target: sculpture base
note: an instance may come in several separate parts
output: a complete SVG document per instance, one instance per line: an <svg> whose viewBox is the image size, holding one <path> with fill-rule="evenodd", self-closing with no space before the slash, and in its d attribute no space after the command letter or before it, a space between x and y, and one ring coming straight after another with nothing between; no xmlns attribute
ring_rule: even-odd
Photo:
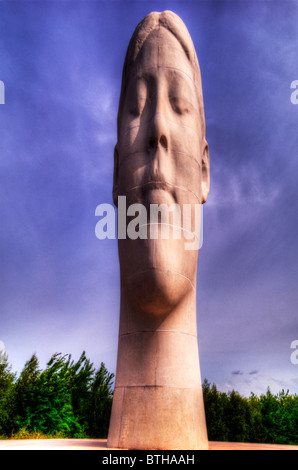
<svg viewBox="0 0 298 470"><path fill-rule="evenodd" d="M119 387L114 390L113 406L107 448L113 448L143 450L208 450L208 445L202 393L201 389L147 386L135 386L131 387Z"/></svg>

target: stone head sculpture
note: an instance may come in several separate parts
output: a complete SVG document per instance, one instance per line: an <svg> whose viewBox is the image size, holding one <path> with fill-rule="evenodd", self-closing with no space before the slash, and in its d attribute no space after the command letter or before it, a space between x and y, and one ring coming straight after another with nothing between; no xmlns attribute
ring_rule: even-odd
<svg viewBox="0 0 298 470"><path fill-rule="evenodd" d="M126 208L140 203L148 209L148 218L143 223L147 236L135 239L125 238L118 240L121 284L120 326L115 390L108 442L109 447L151 449L206 448L207 442L198 353L196 315L196 284L198 249L185 250L185 229L180 238L175 236L175 218L185 205L192 208L205 203L209 192L209 154L205 134L205 123L200 68L191 38L182 20L174 13L166 11L162 13L155 12L146 16L137 27L129 44L124 65L118 115L118 141L115 147L113 197L117 206L119 196L126 197ZM152 225L149 208L153 206L167 205L172 208L168 222L168 237L150 237ZM195 213L191 211L189 232L194 233ZM156 231L160 234L162 224L158 219Z"/></svg>

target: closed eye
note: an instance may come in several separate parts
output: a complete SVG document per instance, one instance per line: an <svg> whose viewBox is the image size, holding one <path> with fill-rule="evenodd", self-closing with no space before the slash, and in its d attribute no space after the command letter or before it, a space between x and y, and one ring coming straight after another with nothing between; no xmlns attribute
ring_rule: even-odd
<svg viewBox="0 0 298 470"><path fill-rule="evenodd" d="M182 98L178 97L170 97L170 101L172 108L177 114L181 115L188 114L190 110L189 106L188 101Z"/></svg>
<svg viewBox="0 0 298 470"><path fill-rule="evenodd" d="M130 113L135 117L139 117L143 109L145 104L145 100L136 99L132 101L131 100Z"/></svg>
<svg viewBox="0 0 298 470"><path fill-rule="evenodd" d="M129 88L127 100L129 107L129 113L135 117L139 117L141 115L144 108L146 104L147 95L147 91L146 82L141 79L135 79L131 84Z"/></svg>

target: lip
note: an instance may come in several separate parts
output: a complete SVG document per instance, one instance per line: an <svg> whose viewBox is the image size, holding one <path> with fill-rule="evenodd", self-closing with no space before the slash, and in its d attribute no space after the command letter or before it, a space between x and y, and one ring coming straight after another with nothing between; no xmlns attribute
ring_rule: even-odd
<svg viewBox="0 0 298 470"><path fill-rule="evenodd" d="M160 204L165 203L169 205L177 203L177 199L176 190L175 186L161 180L155 180L153 179L137 186L131 188L126 192L120 194L127 196L127 204L129 205L137 203L144 204L147 209L149 208L150 204Z"/></svg>
<svg viewBox="0 0 298 470"><path fill-rule="evenodd" d="M155 182L148 182L142 186L142 191L143 199L149 204L160 204L165 203L169 205L173 203L175 200L173 192L173 188L169 185L164 182L153 181Z"/></svg>
<svg viewBox="0 0 298 470"><path fill-rule="evenodd" d="M145 194L153 190L162 190L167 192L172 193L172 187L165 182L163 181L151 181L142 185L142 193Z"/></svg>

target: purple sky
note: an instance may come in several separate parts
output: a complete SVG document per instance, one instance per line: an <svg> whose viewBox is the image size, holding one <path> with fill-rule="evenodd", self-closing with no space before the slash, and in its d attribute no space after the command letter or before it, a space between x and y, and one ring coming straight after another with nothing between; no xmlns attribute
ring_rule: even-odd
<svg viewBox="0 0 298 470"><path fill-rule="evenodd" d="M117 347L119 304L119 270L116 240L99 241L95 236L95 209L98 204L112 202L113 149L116 142L116 120L123 62L128 42L138 22L150 11L171 9L181 17L189 30L196 48L202 73L207 132L211 162L211 192L204 210L204 244L199 256L198 283L198 328L202 377L214 382L224 391L234 388L244 394L265 392L268 385L275 392L284 388L298 394L298 366L290 363L291 342L298 339L298 213L297 209L298 193L298 106L291 103L291 82L298 79L298 3L294 1L106 1L9 1L0 3L0 78L5 84L6 105L0 105L0 341L4 342L13 370L20 371L33 352L37 352L42 368L54 352L71 353L75 359L84 350L97 367L102 360L111 372L115 372Z"/></svg>

